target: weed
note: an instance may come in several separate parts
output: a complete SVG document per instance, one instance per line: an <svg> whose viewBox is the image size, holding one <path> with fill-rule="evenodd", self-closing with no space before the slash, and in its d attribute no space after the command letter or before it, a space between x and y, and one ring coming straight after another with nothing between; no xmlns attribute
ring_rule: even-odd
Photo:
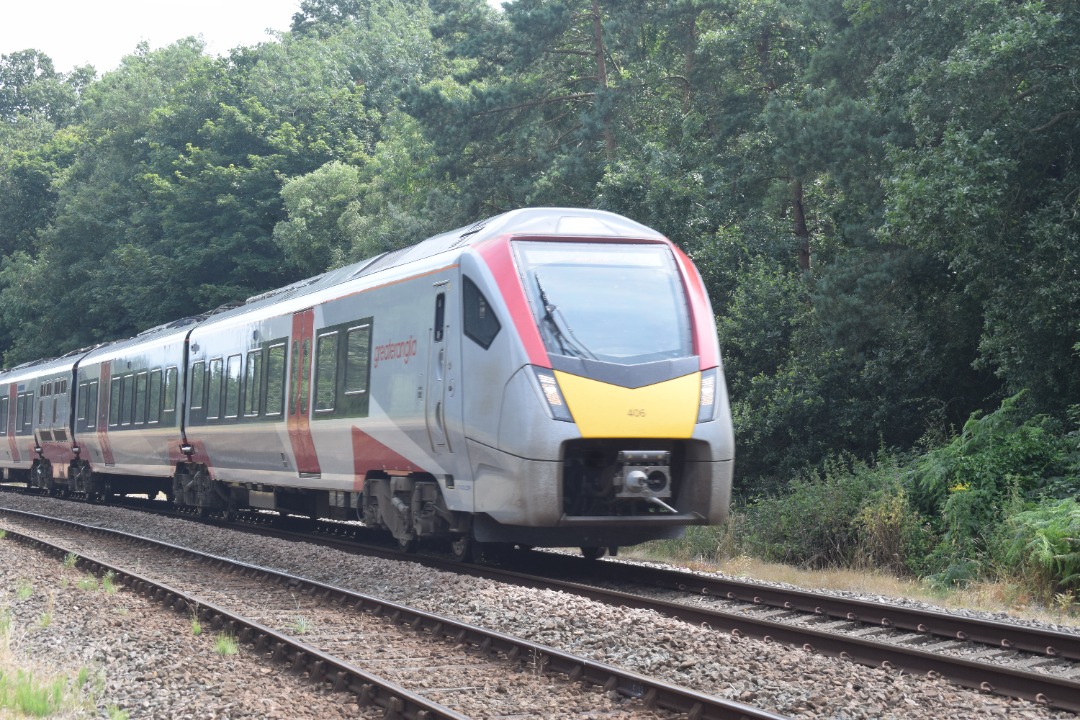
<svg viewBox="0 0 1080 720"><path fill-rule="evenodd" d="M33 589L32 585L28 580L20 579L16 588L16 595L19 600L27 600L33 593Z"/></svg>
<svg viewBox="0 0 1080 720"><path fill-rule="evenodd" d="M130 716L128 711L120 709L117 705L110 705L107 710L110 720L129 720Z"/></svg>
<svg viewBox="0 0 1080 720"><path fill-rule="evenodd" d="M78 588L85 591L95 591L98 587L98 582L95 576L88 574L79 579L77 586Z"/></svg>
<svg viewBox="0 0 1080 720"><path fill-rule="evenodd" d="M63 563L65 567L70 568L74 568L78 560L78 555L74 553L70 552L65 555Z"/></svg>
<svg viewBox="0 0 1080 720"><path fill-rule="evenodd" d="M4 539L7 535L7 531L2 529L0 529L0 539Z"/></svg>
<svg viewBox="0 0 1080 720"><path fill-rule="evenodd" d="M223 634L216 637L214 648L215 652L221 655L236 655L239 651L239 646L237 640L234 636L227 634Z"/></svg>
<svg viewBox="0 0 1080 720"><path fill-rule="evenodd" d="M309 619L304 616L296 616L290 628L297 634L305 634L311 630L311 623Z"/></svg>
<svg viewBox="0 0 1080 720"><path fill-rule="evenodd" d="M54 715L63 708L66 680L61 678L45 683L37 682L32 674L17 669L14 674L8 673L0 675L0 708L12 709L18 714L42 717Z"/></svg>
<svg viewBox="0 0 1080 720"><path fill-rule="evenodd" d="M197 608L191 610L191 628L193 635L198 636L202 634L202 626L198 616Z"/></svg>
<svg viewBox="0 0 1080 720"><path fill-rule="evenodd" d="M42 613L39 619L39 623L42 628L48 627L51 623L55 608L55 590L49 593L46 612Z"/></svg>
<svg viewBox="0 0 1080 720"><path fill-rule="evenodd" d="M116 573L109 569L102 578L102 585L106 593L114 593L117 591L116 578Z"/></svg>

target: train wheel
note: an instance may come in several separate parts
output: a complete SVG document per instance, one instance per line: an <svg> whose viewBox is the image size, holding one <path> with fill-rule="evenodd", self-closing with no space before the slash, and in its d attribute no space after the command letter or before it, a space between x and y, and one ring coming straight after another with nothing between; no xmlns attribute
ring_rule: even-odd
<svg viewBox="0 0 1080 720"><path fill-rule="evenodd" d="M410 536L403 538L397 538L399 547L402 552L411 553L415 552L417 548L417 540L415 536L410 535Z"/></svg>
<svg viewBox="0 0 1080 720"><path fill-rule="evenodd" d="M454 560L458 562L470 562L473 560L474 548L474 542L467 534L453 539L450 544L451 553Z"/></svg>
<svg viewBox="0 0 1080 720"><path fill-rule="evenodd" d="M592 546L583 546L580 548L583 557L587 560L596 560L604 556L607 548Z"/></svg>

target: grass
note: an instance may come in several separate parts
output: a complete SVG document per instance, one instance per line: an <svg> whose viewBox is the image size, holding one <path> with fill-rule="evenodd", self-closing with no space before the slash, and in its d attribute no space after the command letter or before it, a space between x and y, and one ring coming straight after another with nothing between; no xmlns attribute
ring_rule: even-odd
<svg viewBox="0 0 1080 720"><path fill-rule="evenodd" d="M221 655L236 655L239 651L239 646L237 640L234 636L227 634L223 634L216 637L214 648L215 652Z"/></svg>
<svg viewBox="0 0 1080 720"><path fill-rule="evenodd" d="M68 682L63 678L44 680L35 679L34 674L17 670L13 672L0 673L0 707L35 717L44 717L55 714L63 708Z"/></svg>
<svg viewBox="0 0 1080 720"><path fill-rule="evenodd" d="M65 556L63 563L64 567L69 568L74 568L78 560L78 555L74 553L69 552Z"/></svg>
<svg viewBox="0 0 1080 720"><path fill-rule="evenodd" d="M0 717L51 717L78 708L85 708L94 706L92 697L88 699L83 691L91 675L89 669L83 668L73 677L46 671L38 672L19 667L22 663L14 657L12 647L17 641L13 637L14 630L10 613L6 611L0 614Z"/></svg>
<svg viewBox="0 0 1080 720"><path fill-rule="evenodd" d="M16 589L16 596L19 600L24 601L30 598L33 593L33 589L32 585L28 580L20 579L17 584Z"/></svg>
<svg viewBox="0 0 1080 720"><path fill-rule="evenodd" d="M115 593L117 590L116 579L116 575L114 571L110 570L105 573L102 579L102 586L106 593Z"/></svg>
<svg viewBox="0 0 1080 720"><path fill-rule="evenodd" d="M966 586L942 590L913 578L906 578L873 569L842 569L808 570L732 554L730 540L717 528L691 527L684 538L667 541L658 541L620 550L620 556L630 559L670 563L696 570L725 573L734 577L790 584L801 588L849 591L889 597L902 597L934 604L947 609L960 608L1009 613L1017 617L1063 624L1077 625L1080 618L1075 597L1062 595L1050 606L1040 604L1032 591L1021 583L1009 581L970 583Z"/></svg>
<svg viewBox="0 0 1080 720"><path fill-rule="evenodd" d="M304 616L296 616L290 628L297 634L305 634L311 630L311 623L309 619Z"/></svg>
<svg viewBox="0 0 1080 720"><path fill-rule="evenodd" d="M98 589L98 581L95 576L88 574L81 577L77 583L78 588L85 591L93 591Z"/></svg>

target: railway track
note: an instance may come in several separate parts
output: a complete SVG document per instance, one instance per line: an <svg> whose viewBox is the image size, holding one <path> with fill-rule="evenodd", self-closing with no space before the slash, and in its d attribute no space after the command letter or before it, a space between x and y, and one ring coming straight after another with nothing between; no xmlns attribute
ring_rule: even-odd
<svg viewBox="0 0 1080 720"><path fill-rule="evenodd" d="M1027 699L1046 706L1076 712L1080 706L1080 685L1077 681L1077 635L833 596L621 562L588 562L575 557L549 553L529 553L515 557L516 567L463 566L434 556L409 556L410 560L432 567L527 587L558 589L619 607L647 609L741 637L751 637L904 673L942 677L982 692ZM317 537L260 527L253 529L358 552L354 539L320 533ZM401 559L401 555L387 548L366 547L361 551Z"/></svg>
<svg viewBox="0 0 1080 720"><path fill-rule="evenodd" d="M611 605L651 610L692 623L744 636L797 647L873 667L893 668L946 679L971 689L1025 700L1080 714L1080 634L962 616L949 613L841 597L635 563L588 560L570 555L545 552L514 553L505 567L460 563L435 555L407 555L393 549L365 544L362 551L391 558L415 560L434 568L537 588L558 589ZM317 534L319 541L344 550L357 550L354 538L339 538L324 526ZM277 530L278 536L312 539L309 533Z"/></svg>
<svg viewBox="0 0 1080 720"><path fill-rule="evenodd" d="M60 558L73 553L81 566L95 573L112 572L118 581L177 610L193 613L315 682L355 694L361 704L384 708L388 717L457 719L492 714L522 716L628 716L646 718L779 719L780 715L700 693L517 638L344 589L116 531L6 509L8 536L43 548Z"/></svg>
<svg viewBox="0 0 1080 720"><path fill-rule="evenodd" d="M865 664L901 668L914 673L944 677L965 687L1029 700L1076 713L1080 711L1080 634L961 616L947 613L778 587L632 563L595 562L549 553L530 553L518 582L532 582L534 577L557 579L565 588L604 602L620 602L631 607L643 607L734 633L794 645Z"/></svg>

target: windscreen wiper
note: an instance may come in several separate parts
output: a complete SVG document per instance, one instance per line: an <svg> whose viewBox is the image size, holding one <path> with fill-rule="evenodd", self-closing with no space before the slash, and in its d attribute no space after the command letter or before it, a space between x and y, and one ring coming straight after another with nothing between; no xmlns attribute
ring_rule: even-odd
<svg viewBox="0 0 1080 720"><path fill-rule="evenodd" d="M534 276L544 310L543 320L548 324L562 354L569 356L585 357L596 359L595 354L590 351L578 340L562 314L555 305L550 302L544 288L538 272L534 272Z"/></svg>

